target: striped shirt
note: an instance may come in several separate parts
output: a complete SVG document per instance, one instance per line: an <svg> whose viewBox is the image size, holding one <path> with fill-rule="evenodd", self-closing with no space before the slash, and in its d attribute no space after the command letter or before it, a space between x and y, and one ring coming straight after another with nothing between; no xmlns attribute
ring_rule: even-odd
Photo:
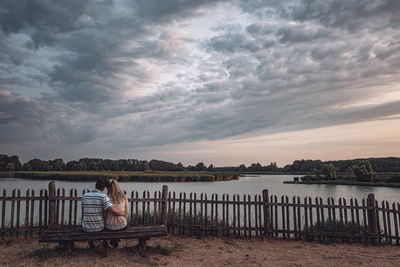
<svg viewBox="0 0 400 267"><path fill-rule="evenodd" d="M85 194L82 198L82 210L83 214L82 223L82 230L86 232L96 232L104 230L104 212L112 205L110 200L108 196L104 193L99 190L95 189Z"/></svg>

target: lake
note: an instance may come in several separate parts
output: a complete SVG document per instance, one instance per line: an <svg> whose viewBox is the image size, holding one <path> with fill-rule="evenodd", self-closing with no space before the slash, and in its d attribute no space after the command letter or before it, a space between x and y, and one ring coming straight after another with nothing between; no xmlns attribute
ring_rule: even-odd
<svg viewBox="0 0 400 267"><path fill-rule="evenodd" d="M241 176L238 180L214 182L185 182L179 183L175 182L159 183L137 182L120 182L121 188L129 193L133 190L141 192L147 190L151 193L161 190L163 184L168 185L170 191L191 193L189 192L194 192L198 194L206 192L209 196L213 193L217 193L222 196L223 193L234 194L248 194L252 195L261 193L263 189L268 189L270 195L273 194L278 196L287 195L290 199L293 195L302 197L309 196L313 198L319 196L325 200L329 197L333 197L336 200L342 197L347 199L354 198L359 200L366 198L369 193L375 193L375 198L379 201L386 200L390 202L400 202L400 188L381 187L359 186L333 185L321 185L313 184L309 185L299 184L283 184L283 181L292 180L295 175L253 175L251 176ZM35 180L12 178L0 178L0 188L2 193L3 189L7 189L7 195L11 195L11 190L15 188L21 189L22 195L25 195L25 190L33 188L37 195L42 188L48 189L49 180ZM80 195L83 189L90 189L94 188L94 182L82 182L56 181L56 188L65 188L69 194L69 189L74 188L78 190L78 195Z"/></svg>

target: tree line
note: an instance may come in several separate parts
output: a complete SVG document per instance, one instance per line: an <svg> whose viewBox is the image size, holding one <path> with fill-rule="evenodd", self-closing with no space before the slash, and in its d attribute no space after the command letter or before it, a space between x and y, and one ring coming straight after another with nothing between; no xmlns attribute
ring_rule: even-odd
<svg viewBox="0 0 400 267"><path fill-rule="evenodd" d="M332 172L332 168L339 173L347 173L355 170L354 166L360 166L362 162L366 161L370 164L372 169L377 172L400 172L400 157L374 158L332 161L310 160L295 160L294 162L283 167L278 167L276 163L272 162L267 165L263 165L258 162L247 166L243 164L236 166L217 167L212 164L206 166L202 161L193 166L191 165L185 166L180 162L176 164L175 163L155 159L150 161L134 159L120 159L116 160L96 158L83 158L66 162L61 158L46 161L36 158L22 164L18 156L14 155L10 156L4 154L0 154L0 171L172 171L176 172L183 171L207 171L251 173L309 173L320 174ZM326 166L331 166L328 170Z"/></svg>

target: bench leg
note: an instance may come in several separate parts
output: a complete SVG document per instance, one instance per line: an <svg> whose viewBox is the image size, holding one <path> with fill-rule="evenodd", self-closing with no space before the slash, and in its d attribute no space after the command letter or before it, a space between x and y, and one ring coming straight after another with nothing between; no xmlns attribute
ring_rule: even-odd
<svg viewBox="0 0 400 267"><path fill-rule="evenodd" d="M146 246L146 240L148 239L144 238L139 238L138 245L138 246L140 249L144 249Z"/></svg>

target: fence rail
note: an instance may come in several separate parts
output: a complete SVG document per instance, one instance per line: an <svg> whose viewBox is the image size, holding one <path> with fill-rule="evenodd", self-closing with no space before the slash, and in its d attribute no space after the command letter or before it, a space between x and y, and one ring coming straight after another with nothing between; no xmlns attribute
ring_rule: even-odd
<svg viewBox="0 0 400 267"><path fill-rule="evenodd" d="M204 236L209 235L262 236L276 237L287 239L303 239L323 241L345 241L372 243L386 243L400 245L400 203L390 203L386 201L376 201L373 194L369 194L367 198L362 200L341 198L337 200L328 197L325 201L320 197L294 197L270 195L268 190L263 190L261 194L252 195L206 194L168 192L168 188L164 186L162 191L157 191L152 194L148 191L140 193L136 191L128 193L129 213L128 221L130 225L141 225L161 223L167 223L168 233L175 233ZM67 192L59 187L57 190L53 181L48 188L40 190L39 194L33 190L26 190L24 197L19 189L12 190L8 196L6 189L0 197L1 217L0 236L2 240L9 237L31 236L51 225L81 225L81 196L88 191L83 189L80 196L75 188Z"/></svg>

